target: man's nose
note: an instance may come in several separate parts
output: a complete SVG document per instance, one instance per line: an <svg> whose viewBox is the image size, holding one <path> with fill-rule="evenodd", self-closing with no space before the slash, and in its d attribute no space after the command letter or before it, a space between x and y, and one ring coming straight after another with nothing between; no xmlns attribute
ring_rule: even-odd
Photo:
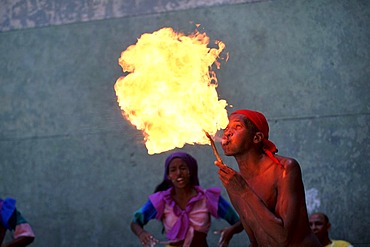
<svg viewBox="0 0 370 247"><path fill-rule="evenodd" d="M232 132L230 130L226 130L227 131L224 131L223 135L225 136L223 137L228 137L232 136Z"/></svg>

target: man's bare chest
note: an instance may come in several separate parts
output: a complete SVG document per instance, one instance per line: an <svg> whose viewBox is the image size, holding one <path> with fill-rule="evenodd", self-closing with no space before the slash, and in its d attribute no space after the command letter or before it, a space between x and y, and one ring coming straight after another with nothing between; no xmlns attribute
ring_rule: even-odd
<svg viewBox="0 0 370 247"><path fill-rule="evenodd" d="M250 187L261 200L265 203L266 207L270 209L270 211L274 212L276 205L278 192L276 180L272 177L264 175L261 176L257 176L253 178L246 180Z"/></svg>

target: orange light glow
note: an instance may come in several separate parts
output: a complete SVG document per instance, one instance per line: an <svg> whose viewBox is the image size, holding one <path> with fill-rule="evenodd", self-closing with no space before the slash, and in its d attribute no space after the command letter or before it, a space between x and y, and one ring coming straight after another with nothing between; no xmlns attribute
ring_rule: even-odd
<svg viewBox="0 0 370 247"><path fill-rule="evenodd" d="M225 47L224 43L220 41L215 42L218 48L209 48L208 45L210 40L206 33L195 32L188 36L181 33L174 32L172 28L163 28L155 32L142 34L135 45L130 46L120 55L119 64L127 75L119 78L114 85L118 103L125 118L139 130L143 132L145 144L149 154L159 153L176 148L181 148L186 144L211 144L204 131L214 136L218 130L225 128L228 122L227 112L225 108L228 103L224 100L219 100L217 92L217 77L211 66L215 65L219 69L220 64L218 60L220 54Z"/></svg>

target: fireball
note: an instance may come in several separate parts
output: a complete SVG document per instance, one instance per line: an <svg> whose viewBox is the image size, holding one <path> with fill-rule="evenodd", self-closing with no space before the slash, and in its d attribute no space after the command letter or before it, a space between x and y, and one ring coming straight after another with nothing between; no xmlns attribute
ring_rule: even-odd
<svg viewBox="0 0 370 247"><path fill-rule="evenodd" d="M118 79L114 86L119 106L124 117L139 130L143 133L144 141L149 154L159 153L176 148L181 148L186 144L211 144L206 134L215 135L218 130L226 127L228 120L226 108L227 104L226 100L219 99L216 89L218 84L217 78L213 67L220 68L220 54L226 46L222 41L216 41L213 48L208 47L210 40L206 33L195 32L187 36L182 33L175 32L172 28L163 28L155 32L142 34L136 44L129 46L120 56L119 63L125 74Z"/></svg>

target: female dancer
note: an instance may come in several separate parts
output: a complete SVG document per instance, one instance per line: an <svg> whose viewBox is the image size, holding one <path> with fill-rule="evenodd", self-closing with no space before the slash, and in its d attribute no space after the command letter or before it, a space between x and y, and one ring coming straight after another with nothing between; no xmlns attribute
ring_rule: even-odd
<svg viewBox="0 0 370 247"><path fill-rule="evenodd" d="M152 234L144 230L143 226L148 223L149 220L156 219L162 222L167 237L169 241L169 246L194 247L208 247L206 238L211 224L211 215L217 218L224 218L231 226L221 230L221 237L219 242L219 246L227 246L233 235L244 230L238 216L231 206L220 194L221 189L217 188L202 189L199 185L197 170L197 161L189 154L182 152L175 152L166 158L165 165L164 180L156 188L155 193L150 195L148 200L145 205L135 212L133 221L131 223L131 229L138 237L143 246L152 246L159 242Z"/></svg>

